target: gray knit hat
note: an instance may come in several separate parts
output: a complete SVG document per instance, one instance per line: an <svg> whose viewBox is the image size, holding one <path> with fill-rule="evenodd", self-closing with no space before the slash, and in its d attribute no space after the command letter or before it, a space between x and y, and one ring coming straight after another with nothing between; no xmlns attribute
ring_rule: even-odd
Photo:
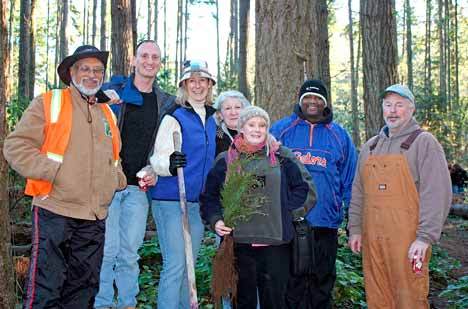
<svg viewBox="0 0 468 309"><path fill-rule="evenodd" d="M238 132L242 128L249 119L256 117L260 117L265 119L267 126L267 131L269 131L270 125L270 118L267 112L261 108L256 106L249 106L244 108L241 112L239 116L238 125Z"/></svg>

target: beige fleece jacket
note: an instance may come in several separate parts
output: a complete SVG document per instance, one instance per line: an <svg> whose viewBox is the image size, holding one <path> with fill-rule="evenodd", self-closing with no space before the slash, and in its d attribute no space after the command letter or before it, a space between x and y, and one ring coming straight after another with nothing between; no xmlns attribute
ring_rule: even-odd
<svg viewBox="0 0 468 309"><path fill-rule="evenodd" d="M443 225L449 211L452 198L450 177L444 152L441 146L434 136L428 132L423 132L415 140L408 151L402 151L407 160L419 195L420 203L419 225L417 229L417 239L432 244L439 240ZM373 137L362 146L352 189L352 198L350 203L348 228L351 235L361 234L362 210L364 199L364 193L361 180L361 171L370 153L369 148L374 142L376 137ZM376 155L397 154L401 152L400 146L408 137L411 133L420 127L414 117L399 133L391 137L387 136L385 128L380 131L378 144L372 153Z"/></svg>
<svg viewBox="0 0 468 309"><path fill-rule="evenodd" d="M39 153L44 140L44 111L42 94L35 98L31 103L16 126L15 130L6 138L4 145L4 156L14 170L26 178L41 179L53 182L53 188L48 196L34 197L33 205L38 206L60 215L74 218L91 220L104 219L107 215L107 210L115 191L124 189L126 185L126 179L120 164L116 167L113 160L112 137L105 134L105 116L100 107L96 104L89 106L92 122L88 124L88 104L74 87L72 87L72 129L68 146L61 164L49 159L46 155Z"/></svg>

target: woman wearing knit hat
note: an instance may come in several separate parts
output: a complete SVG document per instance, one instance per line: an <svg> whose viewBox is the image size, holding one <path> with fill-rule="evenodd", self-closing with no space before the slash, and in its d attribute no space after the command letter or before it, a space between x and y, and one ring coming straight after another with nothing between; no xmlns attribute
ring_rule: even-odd
<svg viewBox="0 0 468 309"><path fill-rule="evenodd" d="M168 108L161 122L155 142L154 153L150 158L150 162L154 170L159 177L156 185L151 190L153 215L157 227L159 242L163 258L163 264L159 283L157 307L166 309L189 308L189 292L187 279L184 241L182 227L182 214L180 208L179 190L177 180L177 168L184 168L184 174L187 204L187 209L194 260L196 259L202 240L204 228L199 211L199 197L209 170L213 163L215 155L215 143L216 123L212 116L215 111L212 107L212 93L215 80L208 70L206 61L188 60L184 64L175 105ZM173 132L178 132L180 137L181 151L176 151L173 140Z"/></svg>
<svg viewBox="0 0 468 309"><path fill-rule="evenodd" d="M283 308L289 272L290 252L289 245L294 233L290 211L314 204L308 201L310 186L305 180L298 166L287 154L288 150L282 147L268 147L268 131L270 124L270 118L264 110L258 107L252 106L243 109L240 114L238 124L238 133L228 151L222 154L208 175L204 191L200 197L201 213L204 220L208 222L218 235L225 237L224 245L233 239L233 252L238 279L237 283L231 279L236 277L233 265L226 265L227 259L217 255L230 254L227 245L219 250L214 262L212 287L215 301L219 301L221 296L231 296L236 304L236 308L256 308L258 290L261 308Z"/></svg>

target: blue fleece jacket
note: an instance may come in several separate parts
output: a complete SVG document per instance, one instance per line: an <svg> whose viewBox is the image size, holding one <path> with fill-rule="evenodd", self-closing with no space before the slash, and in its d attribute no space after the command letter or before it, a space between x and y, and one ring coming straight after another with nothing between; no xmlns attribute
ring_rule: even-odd
<svg viewBox="0 0 468 309"><path fill-rule="evenodd" d="M348 207L351 199L351 190L356 166L357 156L355 147L345 129L332 121L332 112L328 110L324 119L318 123L312 124L304 118L298 104L296 105L294 113L290 116L277 121L272 127L270 131L283 145L291 149L296 156L305 166L312 176L317 190L317 202L315 207L308 213L306 218L312 226L331 228L338 228L342 223L344 211L343 206Z"/></svg>

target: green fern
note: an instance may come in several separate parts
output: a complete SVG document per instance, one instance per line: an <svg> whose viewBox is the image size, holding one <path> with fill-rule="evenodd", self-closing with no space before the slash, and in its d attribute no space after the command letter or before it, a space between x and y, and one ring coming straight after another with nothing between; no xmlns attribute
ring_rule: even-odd
<svg viewBox="0 0 468 309"><path fill-rule="evenodd" d="M234 227L240 222L247 221L253 214L260 214L264 215L260 210L266 201L266 197L254 189L261 187L261 183L252 172L246 171L244 167L253 160L253 157L244 157L236 160L229 165L226 174L226 180L221 195L221 202L224 209L224 221L227 227Z"/></svg>

